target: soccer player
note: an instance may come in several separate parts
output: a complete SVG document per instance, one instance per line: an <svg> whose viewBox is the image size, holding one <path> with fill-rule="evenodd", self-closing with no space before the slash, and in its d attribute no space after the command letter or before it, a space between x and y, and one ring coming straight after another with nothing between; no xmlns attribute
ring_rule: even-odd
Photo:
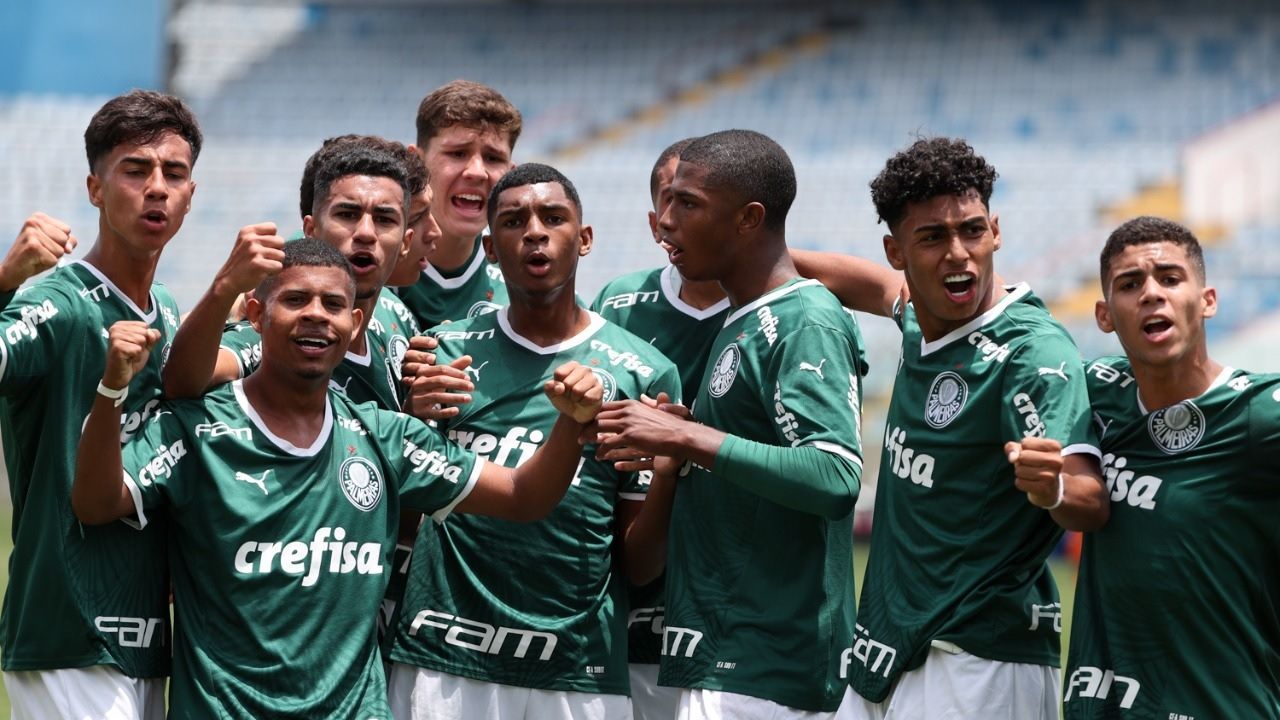
<svg viewBox="0 0 1280 720"><path fill-rule="evenodd" d="M716 280L697 281L686 279L676 266L668 264L661 268L639 271L619 277L604 286L590 308L606 319L649 341L655 348L675 362L681 376L682 397L695 398L710 349L728 311L729 300ZM632 704L635 720L667 720L674 717L679 694L676 689L657 685L664 610L663 577L630 590L630 608L627 619ZM658 219L671 200L670 188L679 160L679 154L694 138L677 141L662 151L650 172L650 187L653 210L647 214L653 240L661 246Z"/></svg>
<svg viewBox="0 0 1280 720"><path fill-rule="evenodd" d="M264 338L258 371L197 399L164 403L122 451L118 439L119 407L134 373L144 365L160 333L136 321L113 324L98 397L86 422L71 500L76 516L89 525L132 516L144 530L156 508L170 511L177 627L169 718L300 717L353 718L388 717L384 678L371 619L385 588L401 501L424 510L441 522L454 510L528 521L549 513L570 483L580 455L577 435L599 406L600 385L589 370L566 362L541 387L559 412L545 444L514 471L479 459L415 418L357 403L328 387L329 375L342 360L361 319L353 305L358 282L346 257L321 241L303 239L286 246L280 273L263 280L246 306L250 319Z"/></svg>
<svg viewBox="0 0 1280 720"><path fill-rule="evenodd" d="M1003 287L997 283L993 259L1002 242L997 218L988 208L996 171L960 139L924 138L891 158L871 186L877 212L890 231L882 240L891 267L904 273L911 302L892 302L899 289L888 283L880 290L903 334L903 349L887 420L874 515L873 541L859 605L856 637L844 660L851 686L840 717L859 718L954 718L1030 720L1057 718L1060 604L1046 560L1065 527L1090 530L1105 522L1108 504L1099 474L1079 354L1072 340L1025 284Z"/></svg>
<svg viewBox="0 0 1280 720"><path fill-rule="evenodd" d="M161 253L183 224L195 187L191 173L203 140L194 116L178 98L154 92L134 91L108 101L92 118L85 132L89 200L100 211L96 242L83 259L64 264L34 284L14 292L25 280L56 265L77 244L69 226L39 212L28 219L0 267L0 328L0 414L13 510L13 545L2 625L4 679L15 718L89 717L102 718L163 718L164 678L169 669L168 579L163 518L142 534L120 523L90 528L77 525L69 504L77 441L83 420L93 402L93 384L106 359L106 327L126 318L150 328L160 349L136 373L107 440L116 446L136 433L159 402L161 366L178 323L178 309L168 290L152 281Z"/></svg>
<svg viewBox="0 0 1280 720"><path fill-rule="evenodd" d="M514 166L511 155L523 125L519 111L492 87L458 79L434 90L420 102L416 119L416 149L427 164L433 196L431 210L442 234L417 283L398 292L422 328L490 312L507 302L506 291L499 268L486 261L480 237L486 225L488 197L499 178Z"/></svg>
<svg viewBox="0 0 1280 720"><path fill-rule="evenodd" d="M820 283L798 277L785 245L785 219L796 192L794 169L784 150L766 136L751 131L727 130L698 138L681 151L671 195L657 226L672 262L687 279L719 281L733 304L714 342L690 420L643 403L612 403L597 417L603 458L638 451L695 463L677 484L671 518L660 683L681 688L679 718L807 717L834 712L842 697L841 655L853 638L852 512L858 493L861 468L859 433L860 391L859 336L852 318Z"/></svg>
<svg viewBox="0 0 1280 720"><path fill-rule="evenodd" d="M672 478L655 478L653 492L663 495L650 504L638 474L620 472L585 447L576 478L561 504L545 519L526 526L489 518L463 518L421 529L414 554L431 562L414 562L392 647L391 704L397 718L623 718L630 717L625 620L627 579L648 583L662 570ZM556 418L543 403L534 403L529 383L543 381L554 366L572 359L600 377L606 399L679 396L678 370L648 343L579 306L574 291L578 260L592 249L592 229L583 223L581 203L574 184L549 165L525 164L511 171L495 185L488 203L491 232L484 240L486 256L501 267L511 303L499 311L435 328L438 362L467 358L475 389L459 414L440 422L450 438L497 463L518 468L548 434ZM626 575L614 567L615 547Z"/></svg>
<svg viewBox="0 0 1280 720"><path fill-rule="evenodd" d="M1107 526L1084 537L1064 692L1066 718L1157 718L1161 720L1280 717L1280 540L1275 519L1280 506L1280 483L1267 459L1280 448L1280 377L1223 367L1209 355L1204 324L1217 312L1216 290L1206 285L1204 259L1198 240L1184 227L1160 218L1142 217L1124 223L1110 235L1100 256L1103 299L1096 304L1097 326L1118 336L1126 356L1101 358L1088 365L1086 373L1112 509Z"/></svg>

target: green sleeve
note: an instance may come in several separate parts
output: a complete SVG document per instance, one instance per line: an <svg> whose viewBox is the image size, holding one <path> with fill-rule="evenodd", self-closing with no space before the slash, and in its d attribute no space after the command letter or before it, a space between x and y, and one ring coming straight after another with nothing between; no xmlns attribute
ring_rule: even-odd
<svg viewBox="0 0 1280 720"><path fill-rule="evenodd" d="M852 512L860 489L861 467L843 455L810 446L784 447L760 443L728 435L716 455L714 473L778 505L832 519L842 518Z"/></svg>

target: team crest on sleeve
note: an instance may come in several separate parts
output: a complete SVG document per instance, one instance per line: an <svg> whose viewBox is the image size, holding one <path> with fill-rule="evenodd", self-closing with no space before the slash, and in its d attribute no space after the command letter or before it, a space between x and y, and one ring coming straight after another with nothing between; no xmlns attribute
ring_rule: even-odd
<svg viewBox="0 0 1280 720"><path fill-rule="evenodd" d="M726 394L734 382L741 360L741 354L737 344L733 343L726 347L716 360L708 386L708 390L713 397L721 397Z"/></svg>
<svg viewBox="0 0 1280 720"><path fill-rule="evenodd" d="M499 304L488 301L479 301L472 305L466 314L468 319L477 317L495 312L503 308Z"/></svg>
<svg viewBox="0 0 1280 720"><path fill-rule="evenodd" d="M1191 401L1185 401L1153 412L1148 419L1148 428L1151 439L1165 454L1175 454L1187 451L1197 446L1204 434L1206 422L1203 413Z"/></svg>
<svg viewBox="0 0 1280 720"><path fill-rule="evenodd" d="M339 483L347 499L357 508L362 511L369 511L377 505L382 493L382 482L376 467L364 457L349 457L341 466L339 472Z"/></svg>
<svg viewBox="0 0 1280 720"><path fill-rule="evenodd" d="M590 369L592 373L600 382L602 386L602 402L609 402L615 399L617 389L617 385L616 381L610 373L602 369L592 367Z"/></svg>
<svg viewBox="0 0 1280 720"><path fill-rule="evenodd" d="M925 420L933 428L940 429L946 426L961 412L967 399L968 389L964 380L954 372L947 371L939 374L931 385L927 396L925 412Z"/></svg>

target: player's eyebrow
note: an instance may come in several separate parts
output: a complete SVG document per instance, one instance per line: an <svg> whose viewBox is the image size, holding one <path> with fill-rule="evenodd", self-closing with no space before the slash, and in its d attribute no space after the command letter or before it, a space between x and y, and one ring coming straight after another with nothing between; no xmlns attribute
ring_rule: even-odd
<svg viewBox="0 0 1280 720"><path fill-rule="evenodd" d="M915 234L945 230L953 226L944 222L940 222L918 226L912 230L912 234ZM986 225L987 223L985 216L978 214L961 220L953 225L957 227L964 227L974 225Z"/></svg>
<svg viewBox="0 0 1280 720"><path fill-rule="evenodd" d="M121 164L136 165L150 167L153 163L153 159L148 157L140 156L127 156L121 159ZM189 168L188 163L176 160L166 160L161 163L162 167L167 168L176 168L186 170Z"/></svg>

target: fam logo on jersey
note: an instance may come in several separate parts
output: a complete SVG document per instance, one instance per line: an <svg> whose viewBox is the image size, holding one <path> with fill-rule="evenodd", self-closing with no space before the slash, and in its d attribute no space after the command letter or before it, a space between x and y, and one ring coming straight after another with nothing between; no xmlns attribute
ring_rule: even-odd
<svg viewBox="0 0 1280 720"><path fill-rule="evenodd" d="M479 301L471 306L466 315L467 318L473 318L492 313L499 310L503 307L496 303L489 301Z"/></svg>
<svg viewBox="0 0 1280 720"><path fill-rule="evenodd" d="M961 377L954 372L946 371L938 375L931 384L927 397L925 412L925 420L933 428L940 429L946 426L961 412L967 399L968 391L967 385Z"/></svg>
<svg viewBox="0 0 1280 720"><path fill-rule="evenodd" d="M733 343L726 347L716 360L708 386L708 390L713 397L723 397L731 387L736 377L741 360L741 354L737 344Z"/></svg>
<svg viewBox="0 0 1280 720"><path fill-rule="evenodd" d="M1077 668L1068 679L1064 696L1064 702L1069 702L1074 698L1078 699L1089 698L1100 700L1118 696L1118 704L1121 709L1131 709L1140 691L1141 685L1135 678L1118 675L1112 670L1086 666ZM1118 695L1113 695L1113 690Z"/></svg>
<svg viewBox="0 0 1280 720"><path fill-rule="evenodd" d="M382 494L382 482L377 469L372 463L361 457L350 457L342 464L339 471L339 480L341 488L349 501L361 511L368 511L376 506Z"/></svg>
<svg viewBox="0 0 1280 720"><path fill-rule="evenodd" d="M602 386L602 402L610 402L615 398L617 390L617 383L613 376L605 370L593 367L590 369L592 373L600 382Z"/></svg>
<svg viewBox="0 0 1280 720"><path fill-rule="evenodd" d="M1195 448L1205 433L1205 419L1201 411L1191 401L1187 400L1154 412L1149 416L1148 423L1149 434L1155 444L1167 454L1176 454Z"/></svg>

